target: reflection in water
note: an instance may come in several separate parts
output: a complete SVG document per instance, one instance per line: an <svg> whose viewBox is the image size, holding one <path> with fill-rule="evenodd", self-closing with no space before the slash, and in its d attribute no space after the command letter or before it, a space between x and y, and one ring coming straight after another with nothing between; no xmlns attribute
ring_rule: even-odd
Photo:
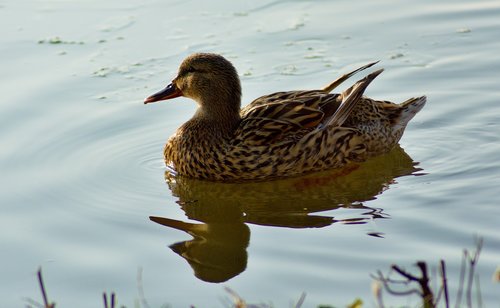
<svg viewBox="0 0 500 308"><path fill-rule="evenodd" d="M246 268L247 258L246 249L249 243L250 231L246 223L270 226L296 228L324 227L337 222L352 224L366 223L372 219L388 217L382 210L364 206L362 202L374 199L387 188L398 177L413 174L421 170L413 160L398 146L388 154L374 158L361 164L352 164L343 168L300 177L268 182L252 183L218 183L189 179L166 172L166 180L173 195L179 198L178 203L189 219L203 222L195 224L159 217L149 217L152 221L171 228L182 230L193 236L192 240L174 244L169 247L188 261L198 278L210 282L223 282L239 274ZM353 210L352 217L342 219L310 213L335 210L339 208L367 209L361 213ZM381 234L368 234L376 237Z"/></svg>
<svg viewBox="0 0 500 308"><path fill-rule="evenodd" d="M169 247L179 255L186 259L195 272L196 277L208 282L224 282L244 271L247 261L247 254L246 249L249 243L250 233L249 228L243 223L239 222L217 222L201 224L192 224L166 218L158 217L151 217L151 220L165 226L185 231L194 237L192 240L173 244Z"/></svg>

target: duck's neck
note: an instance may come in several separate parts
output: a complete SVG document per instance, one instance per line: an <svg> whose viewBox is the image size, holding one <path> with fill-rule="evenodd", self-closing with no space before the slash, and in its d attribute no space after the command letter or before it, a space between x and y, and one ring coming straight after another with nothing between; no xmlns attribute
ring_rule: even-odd
<svg viewBox="0 0 500 308"><path fill-rule="evenodd" d="M240 112L240 102L238 97L235 101L231 102L220 100L209 102L211 101L205 101L200 103L194 115L185 125L187 129L192 129L196 130L197 134L200 138L207 138L207 141L215 141L231 137L241 121Z"/></svg>

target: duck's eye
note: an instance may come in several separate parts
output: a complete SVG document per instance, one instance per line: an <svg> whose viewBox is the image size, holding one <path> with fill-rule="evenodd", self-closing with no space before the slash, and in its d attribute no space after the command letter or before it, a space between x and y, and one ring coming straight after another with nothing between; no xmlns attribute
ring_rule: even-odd
<svg viewBox="0 0 500 308"><path fill-rule="evenodd" d="M188 67L185 71L186 75L188 73L192 73L196 71L193 67Z"/></svg>

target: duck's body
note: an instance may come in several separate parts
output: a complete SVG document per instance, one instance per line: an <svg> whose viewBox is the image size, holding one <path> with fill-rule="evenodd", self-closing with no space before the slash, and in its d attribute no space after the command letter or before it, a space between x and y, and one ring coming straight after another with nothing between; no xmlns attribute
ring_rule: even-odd
<svg viewBox="0 0 500 308"><path fill-rule="evenodd" d="M179 128L166 144L164 154L166 163L173 166L179 174L194 178L221 181L242 181L281 178L341 167L350 161L363 161L369 157L389 151L400 139L408 122L425 104L425 97L413 98L399 105L384 101L377 101L361 96L367 86L382 70L376 71L358 82L341 94L329 94L331 90L355 73L373 65L372 63L341 77L322 90L280 92L260 97L240 111L240 90L239 79L233 66L221 56L213 54L194 54L182 62L178 75L166 89L146 99L146 103L173 98L181 95L192 98L200 105L193 117Z"/></svg>

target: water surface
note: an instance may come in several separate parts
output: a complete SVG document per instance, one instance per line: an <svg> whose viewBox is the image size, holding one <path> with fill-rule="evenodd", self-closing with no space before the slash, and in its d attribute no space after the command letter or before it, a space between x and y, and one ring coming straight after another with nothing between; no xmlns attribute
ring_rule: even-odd
<svg viewBox="0 0 500 308"><path fill-rule="evenodd" d="M138 299L137 272L141 267L144 292L151 307L221 306L228 296L223 287L228 286L250 302L269 302L284 308L306 291L305 308L325 304L346 305L358 297L373 306L370 273L388 269L393 262L409 268L419 259L435 264L442 258L447 261L452 292L456 292L462 248L472 248L474 235L483 236L485 243L478 268L485 307L499 305L498 286L490 280L500 261L499 204L500 164L500 94L499 90L500 4L496 1L359 1L265 1L230 3L222 1L20 1L0 0L1 45L0 102L1 257L0 294L2 308L23 306L27 297L41 300L35 274L41 264L50 296L60 307L100 307L102 291L116 291L119 303L131 308ZM195 104L185 99L143 106L142 99L170 82L182 58L195 51L221 52L235 64L242 80L244 104L263 94L281 90L318 88L353 68L377 59L386 70L367 90L368 96L400 102L412 96L428 95L428 105L413 119L401 141L401 148L366 163L302 178L266 183L238 185L215 184L165 176L161 150L167 137L194 112ZM417 305L418 299L384 297L388 303Z"/></svg>

